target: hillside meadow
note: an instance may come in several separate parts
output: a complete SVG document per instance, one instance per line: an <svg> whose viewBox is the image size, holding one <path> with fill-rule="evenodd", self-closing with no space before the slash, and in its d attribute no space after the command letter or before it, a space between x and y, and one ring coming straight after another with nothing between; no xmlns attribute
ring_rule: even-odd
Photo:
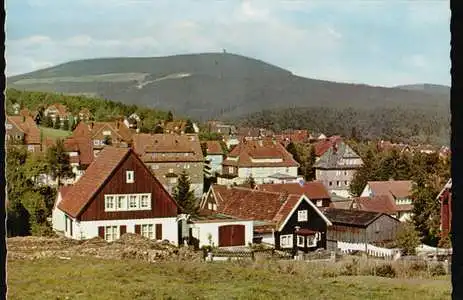
<svg viewBox="0 0 463 300"><path fill-rule="evenodd" d="M342 275L338 265L326 265L310 262L224 262L209 263L199 262L168 262L148 263L129 259L123 260L104 260L93 257L72 257L68 259L60 259L55 257L32 260L9 259L7 265L8 299L187 299L369 299L434 299L450 299L451 289L449 276L428 276L404 277L400 272L393 278L355 275L351 276Z"/></svg>

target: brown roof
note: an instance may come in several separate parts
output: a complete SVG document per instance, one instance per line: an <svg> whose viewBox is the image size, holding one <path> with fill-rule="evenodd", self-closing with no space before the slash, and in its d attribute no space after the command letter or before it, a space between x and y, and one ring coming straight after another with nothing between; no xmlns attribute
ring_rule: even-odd
<svg viewBox="0 0 463 300"><path fill-rule="evenodd" d="M92 199L105 182L116 169L119 165L132 151L130 148L122 148L110 147L108 146L103 149L95 160L90 165L84 174L72 187L66 194L66 195L58 205L58 208L72 217L78 217L85 207Z"/></svg>
<svg viewBox="0 0 463 300"><path fill-rule="evenodd" d="M237 135L243 138L248 137L257 137L261 136L261 130L258 128L250 128L242 127L237 129Z"/></svg>
<svg viewBox="0 0 463 300"><path fill-rule="evenodd" d="M71 137L64 140L64 146L67 152L78 152L78 157L70 157L72 163L76 162L82 165L88 165L92 162L94 158L92 140L88 137L85 136L81 137Z"/></svg>
<svg viewBox="0 0 463 300"><path fill-rule="evenodd" d="M41 133L34 120L29 116L7 116L7 121L18 128L18 130L22 131L25 136L24 138L25 144L41 144Z"/></svg>
<svg viewBox="0 0 463 300"><path fill-rule="evenodd" d="M336 144L337 144L342 141L342 138L339 136L333 136L318 142L314 144L315 150L315 155L319 157L320 156L322 156L325 152Z"/></svg>
<svg viewBox="0 0 463 300"><path fill-rule="evenodd" d="M279 143L270 139L265 139L257 141L244 141L235 146L223 163L224 166L253 167L298 167L300 164L296 162L291 154ZM280 162L253 162L252 159L278 159L278 158L283 160ZM237 157L239 160L232 160L231 157Z"/></svg>
<svg viewBox="0 0 463 300"><path fill-rule="evenodd" d="M68 116L69 114L69 113L66 106L60 103L57 103L50 105L47 109L51 107L55 107L58 112L58 114L60 117L63 116Z"/></svg>
<svg viewBox="0 0 463 300"><path fill-rule="evenodd" d="M352 204L352 200L348 199L350 200L334 201L332 201L330 207L338 209L351 209Z"/></svg>
<svg viewBox="0 0 463 300"><path fill-rule="evenodd" d="M386 213L387 214L394 214L397 212L398 208L394 202L394 200L388 195L377 195L379 196L367 197L360 197L352 199L352 208L354 209L366 211Z"/></svg>
<svg viewBox="0 0 463 300"><path fill-rule="evenodd" d="M260 184L256 186L258 190L273 192L285 192L289 194L300 195L304 194L310 199L329 199L330 195L325 186L320 182L312 181L314 182L307 182L302 185L298 183L273 184Z"/></svg>
<svg viewBox="0 0 463 300"><path fill-rule="evenodd" d="M181 161L200 162L204 160L200 143L198 136L195 134L182 135L170 134L136 134L133 138L133 146L136 153L141 156L144 162L158 162ZM186 157L185 153L189 153Z"/></svg>
<svg viewBox="0 0 463 300"><path fill-rule="evenodd" d="M80 137L87 136L92 139L103 131L108 130L115 134L123 141L129 143L132 139L132 131L120 121L108 122L89 122L87 125L85 122L81 121L76 127L73 132L72 137Z"/></svg>
<svg viewBox="0 0 463 300"><path fill-rule="evenodd" d="M364 227L369 225L383 214L378 212L362 211L356 210L348 210L332 208L322 208L321 210L328 219L335 225L351 225Z"/></svg>
<svg viewBox="0 0 463 300"><path fill-rule="evenodd" d="M178 132L184 130L184 129L186 125L186 121L182 120L174 120L176 121L166 122L164 126L164 130L167 131Z"/></svg>
<svg viewBox="0 0 463 300"><path fill-rule="evenodd" d="M211 188L217 200L217 211L224 214L244 219L258 221L266 221L279 226L286 218L301 197L300 195L289 195L286 193L270 192L238 187L230 187L219 185L213 185Z"/></svg>
<svg viewBox="0 0 463 300"><path fill-rule="evenodd" d="M388 181L370 181L366 184L368 184L374 196L383 195L391 195L394 199L401 198L407 198L411 196L412 192L413 182L411 181L398 181L390 180Z"/></svg>
<svg viewBox="0 0 463 300"><path fill-rule="evenodd" d="M207 141L206 144L207 154L214 155L220 155L224 154L224 152L221 145L219 141Z"/></svg>

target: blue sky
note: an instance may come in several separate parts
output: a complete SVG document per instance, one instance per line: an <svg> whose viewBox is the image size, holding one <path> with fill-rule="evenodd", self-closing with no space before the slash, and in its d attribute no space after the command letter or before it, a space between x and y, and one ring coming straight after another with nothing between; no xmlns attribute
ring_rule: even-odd
<svg viewBox="0 0 463 300"><path fill-rule="evenodd" d="M15 75L73 60L87 58L129 56L160 56L185 53L220 52L225 49L229 52L257 58L287 69L298 75L312 78L387 86L416 83L450 84L450 32L449 27L450 13L448 0L397 1L393 0L374 1L364 0L312 0L298 1L254 0L244 1L220 0L7 0L6 41L7 75Z"/></svg>

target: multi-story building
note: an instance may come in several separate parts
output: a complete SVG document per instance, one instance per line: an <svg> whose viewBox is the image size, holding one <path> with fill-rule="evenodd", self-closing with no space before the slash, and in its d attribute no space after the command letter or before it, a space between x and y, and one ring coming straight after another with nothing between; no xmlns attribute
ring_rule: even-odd
<svg viewBox="0 0 463 300"><path fill-rule="evenodd" d="M29 116L7 116L6 121L6 136L7 140L12 140L18 143L26 146L28 151L33 152L41 152L41 135L40 130L37 126L33 119Z"/></svg>
<svg viewBox="0 0 463 300"><path fill-rule="evenodd" d="M179 175L184 171L188 174L190 181L191 187L194 192L196 197L201 197L203 193L204 179L204 159L199 139L196 134L186 134L182 135L172 134L135 134L133 140L133 146L135 151L141 158L143 162L149 166L159 180L171 194L177 183Z"/></svg>

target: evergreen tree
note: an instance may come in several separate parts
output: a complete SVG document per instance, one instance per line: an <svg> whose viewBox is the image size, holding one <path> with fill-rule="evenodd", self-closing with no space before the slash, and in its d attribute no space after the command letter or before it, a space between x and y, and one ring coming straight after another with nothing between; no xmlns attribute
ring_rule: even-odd
<svg viewBox="0 0 463 300"><path fill-rule="evenodd" d="M74 178L75 174L72 172L72 168L70 164L70 159L68 155L65 150L63 140L57 140L55 145L51 147L47 150L46 157L50 171L50 175L51 175L53 179L57 179L59 187L61 184L62 179Z"/></svg>
<svg viewBox="0 0 463 300"><path fill-rule="evenodd" d="M419 234L412 223L407 222L402 224L400 229L397 234L396 239L396 243L397 247L401 249L403 255L416 255L416 247L418 247L420 243L420 239Z"/></svg>
<svg viewBox="0 0 463 300"><path fill-rule="evenodd" d="M160 134L164 133L164 131L163 127L159 124L157 124L154 129L154 133L156 134Z"/></svg>
<svg viewBox="0 0 463 300"><path fill-rule="evenodd" d="M252 175L251 175L246 179L245 184L250 186L253 190L256 186L256 183L254 177L253 179Z"/></svg>
<svg viewBox="0 0 463 300"><path fill-rule="evenodd" d="M112 145L112 139L110 135L106 135L105 134L103 143L106 145Z"/></svg>
<svg viewBox="0 0 463 300"><path fill-rule="evenodd" d="M193 192L190 188L190 182L188 174L184 170L180 175L178 179L178 183L173 192L173 196L179 205L183 210L183 212L192 215L196 215L198 209L196 205L196 199Z"/></svg>
<svg viewBox="0 0 463 300"><path fill-rule="evenodd" d="M372 149L368 149L363 159L363 163L362 167L357 170L349 187L351 195L358 197L362 192L364 188L368 181L376 180L376 176L375 173L377 169L377 161Z"/></svg>
<svg viewBox="0 0 463 300"><path fill-rule="evenodd" d="M170 111L168 111L167 117L166 121L168 122L172 122L174 120L173 115L174 114Z"/></svg>
<svg viewBox="0 0 463 300"><path fill-rule="evenodd" d="M52 128L53 126L53 121L51 117L47 115L46 117L45 115L43 122L42 122L45 127Z"/></svg>
<svg viewBox="0 0 463 300"><path fill-rule="evenodd" d="M312 146L310 146L309 153L307 156L305 164L305 180L308 181L312 181L316 179L316 172L313 166L315 166L314 165L316 161L316 155L315 148L312 144Z"/></svg>
<svg viewBox="0 0 463 300"><path fill-rule="evenodd" d="M438 225L435 221L439 213L439 206L437 201L435 200L439 192L436 188L431 185L426 178L420 178L415 184L412 191L413 205L412 214L413 212L412 220L415 227L425 244L436 245L438 240Z"/></svg>
<svg viewBox="0 0 463 300"><path fill-rule="evenodd" d="M195 133L195 130L192 122L189 118L186 122L185 128L184 132L187 133Z"/></svg>
<svg viewBox="0 0 463 300"><path fill-rule="evenodd" d="M287 145L286 150L290 153L291 153L295 161L297 161L300 165L300 167L298 169L298 174L301 174L305 167L305 162L303 161L302 160L298 150L293 142L291 142Z"/></svg>
<svg viewBox="0 0 463 300"><path fill-rule="evenodd" d="M63 122L63 126L62 129L66 131L69 131L70 127L70 123L69 119L65 119Z"/></svg>
<svg viewBox="0 0 463 300"><path fill-rule="evenodd" d="M56 118L53 128L56 129L60 129L61 127L61 121L59 116L56 116Z"/></svg>

